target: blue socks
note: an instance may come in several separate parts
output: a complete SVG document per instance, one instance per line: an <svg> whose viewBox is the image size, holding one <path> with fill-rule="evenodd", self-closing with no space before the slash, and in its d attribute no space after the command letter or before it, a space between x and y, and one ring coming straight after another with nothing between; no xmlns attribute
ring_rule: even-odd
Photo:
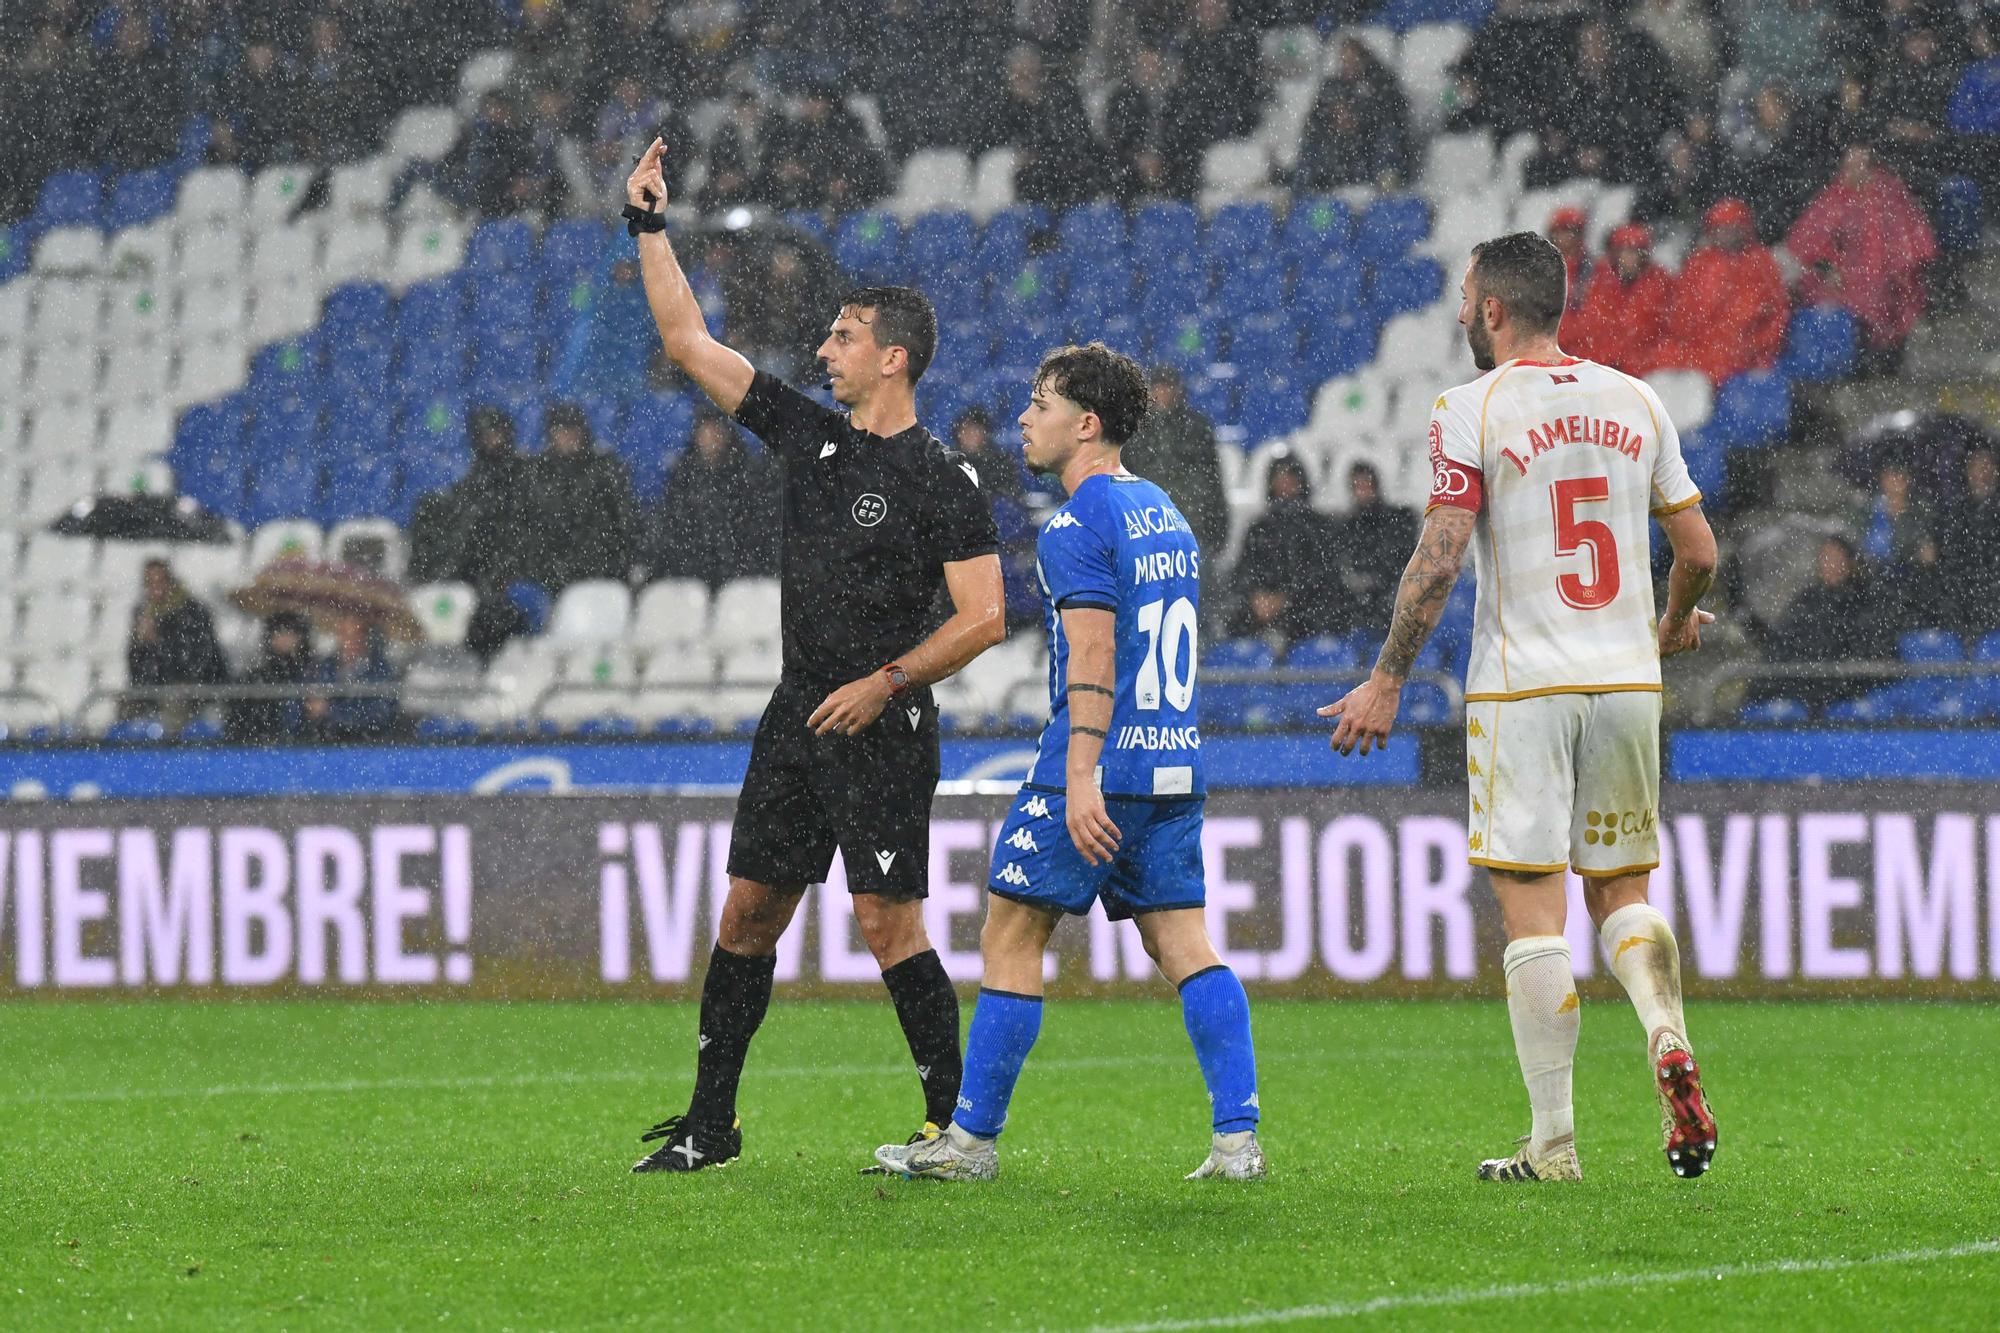
<svg viewBox="0 0 2000 1333"><path fill-rule="evenodd" d="M1039 1034L1043 1008L1042 997L982 988L979 993L966 1044L963 1076L953 1123L965 1132L987 1139L996 1138L1006 1122L1009 1103L1022 1067Z"/></svg>
<svg viewBox="0 0 2000 1333"><path fill-rule="evenodd" d="M1214 1132L1223 1133L1254 1129L1259 1119L1255 1063L1247 996L1235 972L1219 963L1184 979L1179 989L1185 1021L1211 1100Z"/></svg>

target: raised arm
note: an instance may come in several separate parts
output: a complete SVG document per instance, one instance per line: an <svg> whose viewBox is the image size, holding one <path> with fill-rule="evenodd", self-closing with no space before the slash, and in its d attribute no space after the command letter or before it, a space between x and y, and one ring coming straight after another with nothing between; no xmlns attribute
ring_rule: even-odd
<svg viewBox="0 0 2000 1333"><path fill-rule="evenodd" d="M667 355L725 412L734 415L751 387L755 372L748 359L710 336L698 303L664 231L644 231L637 238L644 289ZM661 163L664 142L656 137L627 180L628 204L655 213L663 212L669 200Z"/></svg>
<svg viewBox="0 0 2000 1333"><path fill-rule="evenodd" d="M1668 582L1668 605L1658 626L1658 647L1662 658L1700 648L1700 627L1714 619L1711 613L1699 610L1697 604L1715 582L1718 555L1715 537L1698 503L1660 516L1660 522L1674 554Z"/></svg>
<svg viewBox="0 0 2000 1333"><path fill-rule="evenodd" d="M1359 744L1363 755L1385 745L1399 706L1401 689L1425 643L1436 626L1459 574L1477 515L1470 510L1443 504L1431 507L1417 545L1400 581L1391 627L1369 680L1334 704L1318 711L1322 717L1340 718L1332 739L1332 747L1347 755Z"/></svg>

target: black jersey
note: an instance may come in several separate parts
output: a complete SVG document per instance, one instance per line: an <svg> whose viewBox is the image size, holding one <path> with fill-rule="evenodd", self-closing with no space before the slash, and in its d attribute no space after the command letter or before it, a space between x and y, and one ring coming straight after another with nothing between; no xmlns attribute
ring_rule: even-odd
<svg viewBox="0 0 2000 1333"><path fill-rule="evenodd" d="M854 428L846 415L827 408L760 370L736 413L736 420L764 440L779 462L783 479L782 630L785 676L834 683L860 678L907 652L924 638L943 578L943 565L997 552L997 528L974 466L919 425L887 438Z"/></svg>

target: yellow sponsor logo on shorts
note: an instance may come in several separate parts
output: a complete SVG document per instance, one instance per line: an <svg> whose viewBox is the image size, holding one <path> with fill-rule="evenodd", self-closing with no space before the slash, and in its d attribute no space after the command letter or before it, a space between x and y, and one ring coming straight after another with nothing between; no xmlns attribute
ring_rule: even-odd
<svg viewBox="0 0 2000 1333"><path fill-rule="evenodd" d="M1592 810L1587 812L1584 840L1588 845L1615 846L1622 836L1627 839L1652 832L1656 824L1655 811L1604 811Z"/></svg>

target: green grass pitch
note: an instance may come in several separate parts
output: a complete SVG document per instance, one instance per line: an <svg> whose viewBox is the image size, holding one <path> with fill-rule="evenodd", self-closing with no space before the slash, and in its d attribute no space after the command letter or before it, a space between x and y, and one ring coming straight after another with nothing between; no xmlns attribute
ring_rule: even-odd
<svg viewBox="0 0 2000 1333"><path fill-rule="evenodd" d="M1698 1183L1674 1180L1663 1161L1636 1021L1622 1001L1586 1004L1576 1098L1585 1181L1578 1187L1506 1187L1473 1180L1476 1159L1504 1151L1527 1119L1500 1003L1270 1002L1255 1005L1271 1180L1251 1187L1181 1181L1206 1149L1205 1097L1171 1001L1053 1002L1014 1106L999 1182L981 1187L860 1178L872 1146L910 1131L921 1103L887 1003L779 1001L759 1038L743 1088L747 1158L696 1177L630 1177L641 1129L682 1104L691 1070L692 1012L685 1004L13 1003L1 1007L0 1328L1045 1328L1380 1327L1991 1328L2000 1317L2000 1038L1991 1006L1695 1004L1690 1017L1723 1133L1716 1169Z"/></svg>

